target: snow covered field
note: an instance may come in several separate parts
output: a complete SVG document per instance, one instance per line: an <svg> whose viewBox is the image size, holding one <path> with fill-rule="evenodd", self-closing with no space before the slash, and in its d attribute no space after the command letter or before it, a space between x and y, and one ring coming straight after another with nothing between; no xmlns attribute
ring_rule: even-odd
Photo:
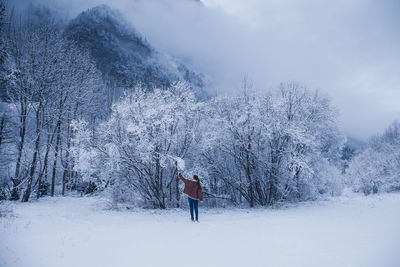
<svg viewBox="0 0 400 267"><path fill-rule="evenodd" d="M108 210L109 204L106 200L95 197L91 198L47 198L36 202L28 203L6 204L13 214L0 218L0 267L70 267L111 266L116 267L135 266L292 266L345 267L349 266L372 267L400 267L400 194L388 194L379 196L367 197L353 195L329 201L299 204L299 206L276 210L266 209L244 210L201 210L200 219L202 223L193 223L188 220L188 212L184 210L155 211L131 210L122 211Z"/></svg>

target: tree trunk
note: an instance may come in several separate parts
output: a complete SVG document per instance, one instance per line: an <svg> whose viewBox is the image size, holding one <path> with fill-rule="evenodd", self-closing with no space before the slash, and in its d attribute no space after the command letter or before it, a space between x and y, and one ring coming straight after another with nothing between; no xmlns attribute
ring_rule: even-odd
<svg viewBox="0 0 400 267"><path fill-rule="evenodd" d="M175 190L176 196L176 207L179 208L179 203L181 195L179 191L179 178L177 173L176 176L176 186ZM178 171L178 166L176 168Z"/></svg>
<svg viewBox="0 0 400 267"><path fill-rule="evenodd" d="M268 204L271 204L277 200L277 186L278 180L277 182L279 159L279 153L281 152L277 152L271 145L271 167L269 183L269 191Z"/></svg>
<svg viewBox="0 0 400 267"><path fill-rule="evenodd" d="M47 172L48 160L49 153L51 145L53 142L54 137L57 130L57 128L56 126L50 138L50 134L49 134L47 142L46 151L44 159L44 165L41 171L40 172L38 180L38 184L37 199L41 198L40 197L40 191L42 182L42 178L44 173Z"/></svg>
<svg viewBox="0 0 400 267"><path fill-rule="evenodd" d="M35 171L37 163L37 158L39 151L41 132L41 122L40 118L42 106L41 102L36 113L36 136L35 147L29 175L28 185L23 197L23 202L28 202L31 194L33 178Z"/></svg>
<svg viewBox="0 0 400 267"><path fill-rule="evenodd" d="M62 182L62 195L64 196L65 194L66 184L68 181L68 177L70 173L69 168L70 170L70 151L72 140L73 135L72 130L70 127L70 122L76 119L78 113L79 103L76 103L74 107L72 119L69 115L67 121L68 122L67 133L67 146L65 158L65 162L63 165L64 168Z"/></svg>
<svg viewBox="0 0 400 267"><path fill-rule="evenodd" d="M63 173L62 182L62 196L66 195L65 194L66 184L68 180L67 181L68 171L68 158L65 160L67 160L65 164ZM67 153L68 155L68 152Z"/></svg>
<svg viewBox="0 0 400 267"><path fill-rule="evenodd" d="M161 190L163 191L161 191L162 197L161 195L162 199L162 204L165 209L166 205L166 199L164 187L163 182L163 169L161 168L160 174L161 182L161 186L162 186Z"/></svg>
<svg viewBox="0 0 400 267"><path fill-rule="evenodd" d="M4 138L5 119L5 114L4 114L1 119L0 124L0 147L1 149L2 141Z"/></svg>
<svg viewBox="0 0 400 267"><path fill-rule="evenodd" d="M251 148L251 146L249 143L248 146L246 150L246 167L245 172L246 170L246 176L249 184L248 191L250 202L249 200L250 207L254 207L254 194L253 183L251 175L250 164L250 159L249 152Z"/></svg>
<svg viewBox="0 0 400 267"><path fill-rule="evenodd" d="M11 180L13 184L13 189L12 187L11 193L10 200L15 200L13 201L19 200L20 197L18 188L20 184L20 181L17 179L13 179L15 178L11 177Z"/></svg>
<svg viewBox="0 0 400 267"><path fill-rule="evenodd" d="M59 116L57 123L57 135L55 151L54 158L53 168L52 172L51 187L51 196L54 197L55 189L55 182L57 163L58 157L58 153L61 140L61 119Z"/></svg>
<svg viewBox="0 0 400 267"><path fill-rule="evenodd" d="M65 157L65 162L63 165L64 168L62 182L62 193L63 197L65 195L66 183L68 182L69 168L70 153L71 141L72 137L70 133L70 128L68 125L68 130L67 130L69 134L68 134L66 154Z"/></svg>
<svg viewBox="0 0 400 267"><path fill-rule="evenodd" d="M26 97L21 97L20 102L21 110L20 119L20 123L19 136L20 138L18 146L18 153L14 178L15 180L19 180L20 171L22 155L26 133L26 127L27 107L27 101Z"/></svg>
<svg viewBox="0 0 400 267"><path fill-rule="evenodd" d="M296 167L295 180L296 178L296 195L298 200L300 200L301 195L300 194L300 180L299 182L301 167Z"/></svg>

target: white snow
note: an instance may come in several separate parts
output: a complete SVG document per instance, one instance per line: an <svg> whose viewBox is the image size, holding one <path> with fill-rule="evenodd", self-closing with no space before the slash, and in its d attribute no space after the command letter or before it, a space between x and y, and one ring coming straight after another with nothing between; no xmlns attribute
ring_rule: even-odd
<svg viewBox="0 0 400 267"><path fill-rule="evenodd" d="M0 218L0 267L46 267L81 266L85 267L164 266L269 266L345 267L349 266L372 267L400 267L400 193L369 197L354 195L323 202L305 203L277 210L267 209L242 210L238 209L213 209L205 210L200 206L200 223L190 223L188 210L151 211L147 210L110 210L108 201L97 197L87 198L47 198L31 203L18 203L8 204L13 211L11 215Z"/></svg>
<svg viewBox="0 0 400 267"><path fill-rule="evenodd" d="M182 171L185 170L185 162L182 158L178 157L176 157L177 165L178 169Z"/></svg>

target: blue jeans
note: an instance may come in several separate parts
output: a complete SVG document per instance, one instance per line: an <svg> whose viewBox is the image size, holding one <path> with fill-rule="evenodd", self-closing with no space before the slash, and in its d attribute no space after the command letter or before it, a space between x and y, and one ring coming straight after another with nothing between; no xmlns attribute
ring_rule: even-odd
<svg viewBox="0 0 400 267"><path fill-rule="evenodd" d="M190 210L191 217L192 221L194 219L193 212L193 207L195 211L196 220L198 220L198 204L199 200L191 199L193 198L188 197L188 199Z"/></svg>

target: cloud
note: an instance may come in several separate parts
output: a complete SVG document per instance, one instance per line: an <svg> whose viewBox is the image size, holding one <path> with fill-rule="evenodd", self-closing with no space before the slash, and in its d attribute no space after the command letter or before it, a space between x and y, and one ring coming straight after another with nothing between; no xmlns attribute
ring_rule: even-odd
<svg viewBox="0 0 400 267"><path fill-rule="evenodd" d="M202 0L203 4L193 0L60 0L56 1L44 0L35 0L36 4L46 4L72 18L82 10L104 3L120 10L129 21L158 49L179 57L194 68L208 75L213 82L213 90L222 91L234 90L240 87L240 82L244 74L250 75L256 88L268 90L282 81L295 80L313 89L317 88L327 92L341 111L340 122L342 128L349 135L364 139L383 130L395 119L400 120L400 45L400 21L398 17L400 9L400 2L395 0L344 0L330 1L308 0L299 1L293 0ZM26 4L25 0L13 0L19 6Z"/></svg>

